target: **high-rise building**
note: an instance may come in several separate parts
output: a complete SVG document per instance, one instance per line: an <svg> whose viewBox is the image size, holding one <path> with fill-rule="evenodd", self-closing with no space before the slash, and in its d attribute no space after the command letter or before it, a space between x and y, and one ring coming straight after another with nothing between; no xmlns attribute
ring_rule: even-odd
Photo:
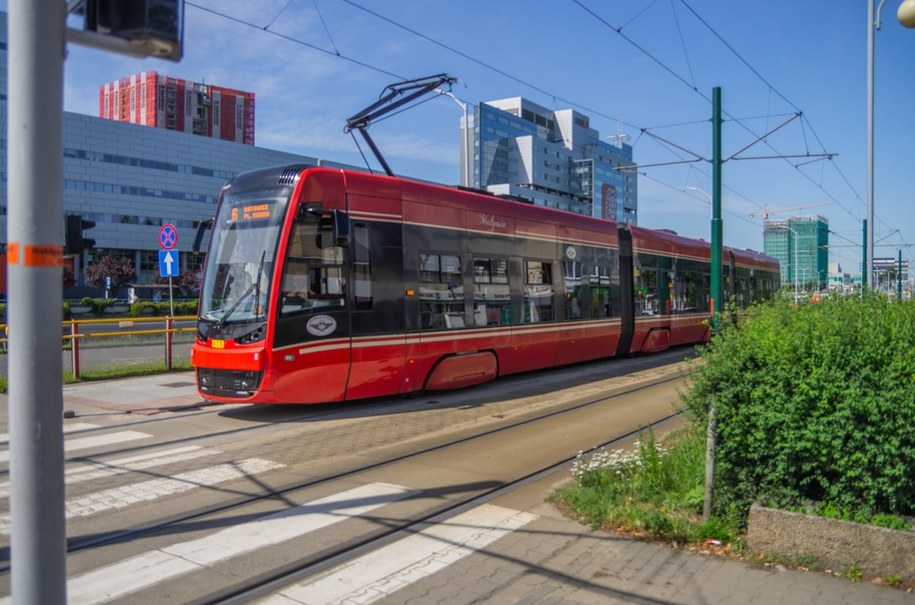
<svg viewBox="0 0 915 605"><path fill-rule="evenodd" d="M633 167L632 147L625 143L625 137L615 137L619 145L600 140L599 131L590 127L590 117L571 109L552 111L520 97L478 103L468 115L469 126L462 123L461 179L462 185L527 199L535 204L567 210L629 224L637 224L637 178L633 168L621 172L620 167ZM467 169L468 154L471 161L471 170ZM468 153L472 139L472 155Z"/></svg>
<svg viewBox="0 0 915 605"><path fill-rule="evenodd" d="M100 86L99 117L113 120L178 131L246 144L254 146L255 102L255 93L242 91L175 78L152 71L146 71Z"/></svg>
<svg viewBox="0 0 915 605"><path fill-rule="evenodd" d="M764 253L778 259L781 267L781 282L783 286L796 285L801 289L817 291L823 289L829 277L828 248L828 220L822 216L813 217L792 217L787 220L766 220L764 226Z"/></svg>
<svg viewBox="0 0 915 605"><path fill-rule="evenodd" d="M94 264L101 256L119 256L131 259L137 272L137 284L150 284L160 274L158 232L164 223L174 224L180 234L176 247L181 270L196 270L202 257L190 251L199 222L212 218L219 192L224 183L239 172L279 164L300 164L339 167L343 165L313 157L242 144L231 137L201 137L181 129L152 128L63 111L63 215L75 214L97 224L87 235L95 240L95 246L81 255L80 265ZM0 11L0 268L0 294L5 293L4 268L8 226L7 123L8 86L7 75L7 13ZM64 296L102 295L99 290L77 285ZM253 144L253 98L251 94L250 123ZM142 110L143 102L135 99L132 106ZM160 83L159 76L147 81L147 93L151 82ZM215 93L225 90L212 87L210 91L212 101ZM135 80L142 94L142 80ZM59 216L60 224L63 232L64 216ZM229 114L222 113L219 123ZM128 95L128 117L131 105ZM85 281L77 276L78 284ZM221 106L225 98L220 94Z"/></svg>

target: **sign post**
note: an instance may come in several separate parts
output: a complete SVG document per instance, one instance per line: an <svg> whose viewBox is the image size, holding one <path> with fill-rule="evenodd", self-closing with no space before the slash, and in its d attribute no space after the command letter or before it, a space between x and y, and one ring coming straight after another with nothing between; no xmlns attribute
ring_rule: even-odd
<svg viewBox="0 0 915 605"><path fill-rule="evenodd" d="M173 290L172 285L172 277L179 275L179 265L178 252L174 249L177 244L178 238L177 228L168 222L159 229L158 240L162 250L159 251L159 258L160 276L169 278L169 290L170 316L174 318Z"/></svg>

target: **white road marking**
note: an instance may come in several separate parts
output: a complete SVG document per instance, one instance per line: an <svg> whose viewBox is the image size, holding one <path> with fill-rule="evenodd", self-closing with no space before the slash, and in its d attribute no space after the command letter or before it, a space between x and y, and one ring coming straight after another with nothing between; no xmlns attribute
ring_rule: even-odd
<svg viewBox="0 0 915 605"><path fill-rule="evenodd" d="M186 446L167 450L154 452L105 462L93 461L65 470L65 484L70 485L86 481L113 476L131 471L142 470L217 454L219 450L205 449L199 446ZM0 499L9 497L10 481L0 482Z"/></svg>
<svg viewBox="0 0 915 605"><path fill-rule="evenodd" d="M94 429L100 428L100 425L85 423L76 422L78 423L63 424L63 433L65 434L77 432L82 432ZM9 442L10 437L10 433L0 433L0 444L4 444Z"/></svg>
<svg viewBox="0 0 915 605"><path fill-rule="evenodd" d="M102 434L94 436L67 440L64 443L64 449L65 453L106 445L110 445L152 437L152 435L136 431L121 431L119 432ZM8 462L10 457L10 450L0 452L0 462Z"/></svg>
<svg viewBox="0 0 915 605"><path fill-rule="evenodd" d="M65 503L65 517L69 519L74 517L87 516L106 511L123 508L137 503L152 501L164 496L180 493L200 487L208 487L231 480L253 475L284 466L283 464L256 458L252 458L233 463L229 463L180 474L172 477L165 477L105 490L74 499L68 499ZM0 519L0 534L10 534L11 520L10 515L2 515Z"/></svg>
<svg viewBox="0 0 915 605"><path fill-rule="evenodd" d="M316 579L294 585L258 602L278 605L296 603L312 605L349 604L365 605L390 595L402 588L442 569L462 558L484 548L491 543L536 519L536 515L493 505L485 504L425 530L398 541L327 572Z"/></svg>
<svg viewBox="0 0 915 605"><path fill-rule="evenodd" d="M221 561L262 548L268 547L368 512L374 509L406 497L417 492L401 486L381 483L374 483L339 493L239 525L227 528L209 536L150 552L71 578L68 583L68 602L72 604L105 602Z"/></svg>

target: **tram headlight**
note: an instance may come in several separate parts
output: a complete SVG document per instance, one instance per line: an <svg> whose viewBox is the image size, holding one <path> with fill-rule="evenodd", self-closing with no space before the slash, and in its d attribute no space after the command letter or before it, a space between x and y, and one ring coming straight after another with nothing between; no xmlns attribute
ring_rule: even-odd
<svg viewBox="0 0 915 605"><path fill-rule="evenodd" d="M261 325L252 331L246 334L238 336L235 340L239 344L250 344L264 340L265 336L265 325Z"/></svg>

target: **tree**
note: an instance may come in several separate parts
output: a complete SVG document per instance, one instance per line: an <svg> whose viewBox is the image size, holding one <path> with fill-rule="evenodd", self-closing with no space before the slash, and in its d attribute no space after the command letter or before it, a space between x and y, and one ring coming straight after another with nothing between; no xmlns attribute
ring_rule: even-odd
<svg viewBox="0 0 915 605"><path fill-rule="evenodd" d="M177 291L179 295L191 295L196 294L199 289L200 281L196 271L182 271L178 276L172 278L172 285ZM154 284L168 285L169 281L169 277L156 276L154 280Z"/></svg>
<svg viewBox="0 0 915 605"><path fill-rule="evenodd" d="M65 290L74 286L76 282L73 270L67 265L64 265L63 270L63 289Z"/></svg>
<svg viewBox="0 0 915 605"><path fill-rule="evenodd" d="M111 289L115 291L134 282L136 278L136 272L132 261L125 257L103 256L96 263L89 265L85 268L86 281L88 285L97 288L105 288L106 278L111 279Z"/></svg>

